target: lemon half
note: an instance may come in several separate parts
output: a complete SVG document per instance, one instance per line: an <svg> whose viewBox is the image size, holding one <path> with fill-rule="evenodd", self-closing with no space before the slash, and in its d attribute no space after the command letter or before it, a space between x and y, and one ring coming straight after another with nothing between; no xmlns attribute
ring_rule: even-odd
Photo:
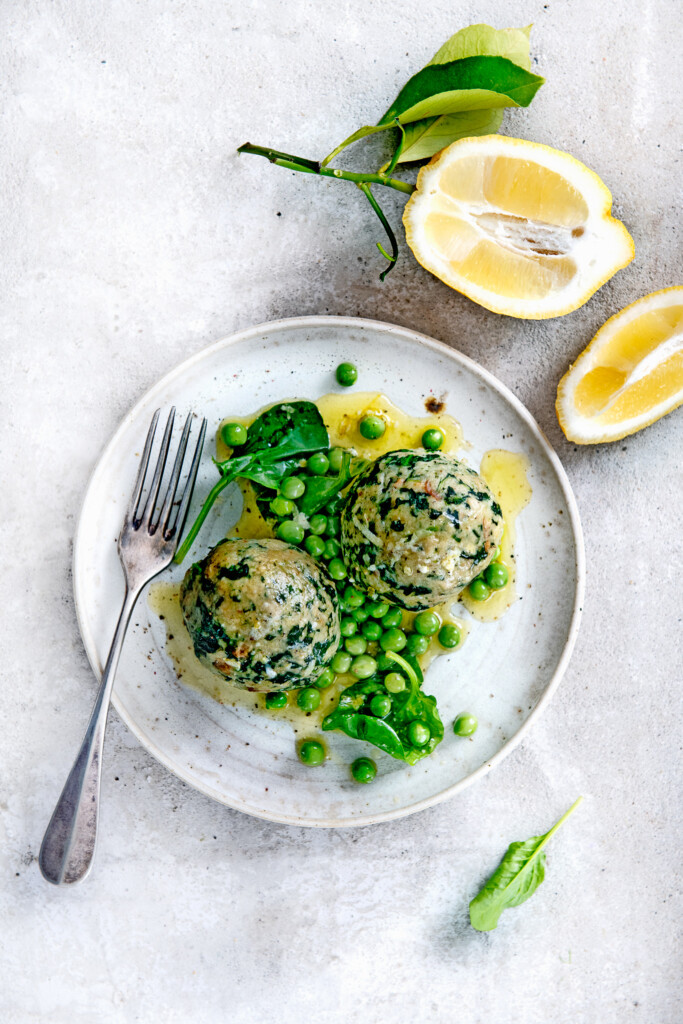
<svg viewBox="0 0 683 1024"><path fill-rule="evenodd" d="M606 322L559 383L556 406L559 423L568 439L581 445L620 439L650 424L683 403L683 286L665 289L645 296L612 317Z"/></svg>
<svg viewBox="0 0 683 1024"><path fill-rule="evenodd" d="M597 174L568 154L537 143L495 135L461 139L440 152L419 174L416 191L406 205L403 218L407 240L417 260L441 280L491 311L519 318L541 319L564 315L583 305L589 297L634 256L634 242L623 224L610 215L612 196Z"/></svg>

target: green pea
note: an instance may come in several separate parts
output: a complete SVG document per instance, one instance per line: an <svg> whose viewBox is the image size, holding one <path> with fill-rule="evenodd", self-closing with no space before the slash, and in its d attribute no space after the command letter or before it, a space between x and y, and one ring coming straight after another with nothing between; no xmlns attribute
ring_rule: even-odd
<svg viewBox="0 0 683 1024"><path fill-rule="evenodd" d="M341 619L340 627L341 633L343 637L349 637L357 632L358 625L353 617L345 617Z"/></svg>
<svg viewBox="0 0 683 1024"><path fill-rule="evenodd" d="M296 499L302 497L306 489L304 480L296 476L289 476L284 479L281 484L279 489L282 496L289 499Z"/></svg>
<svg viewBox="0 0 683 1024"><path fill-rule="evenodd" d="M432 636L439 630L440 624L439 616L433 612L429 611L423 611L418 614L415 619L413 625L416 632L421 635L426 636Z"/></svg>
<svg viewBox="0 0 683 1024"><path fill-rule="evenodd" d="M297 704L302 710L309 711L315 710L320 704L321 699L319 689L312 687L307 687L300 690L297 695Z"/></svg>
<svg viewBox="0 0 683 1024"><path fill-rule="evenodd" d="M386 629L393 627L400 626L402 621L402 610L395 606L390 608L388 612L381 618L382 626Z"/></svg>
<svg viewBox="0 0 683 1024"><path fill-rule="evenodd" d="M320 675L315 682L315 686L321 689L325 689L334 682L335 675L331 667L327 667Z"/></svg>
<svg viewBox="0 0 683 1024"><path fill-rule="evenodd" d="M358 375L357 367L353 363L347 362L341 362L336 369L336 379L339 385L345 387L349 387L356 383Z"/></svg>
<svg viewBox="0 0 683 1024"><path fill-rule="evenodd" d="M325 545L321 538L313 535L310 535L305 538L304 546L306 550L312 557L317 558L321 557L324 553Z"/></svg>
<svg viewBox="0 0 683 1024"><path fill-rule="evenodd" d="M312 455L308 458L306 465L307 471L315 476L322 476L326 474L329 468L329 459L324 453L320 452Z"/></svg>
<svg viewBox="0 0 683 1024"><path fill-rule="evenodd" d="M351 766L351 773L353 778L356 782L366 784L372 782L376 776L377 772L377 768L376 764L372 759L365 757L360 757L353 762Z"/></svg>
<svg viewBox="0 0 683 1024"><path fill-rule="evenodd" d="M324 544L324 556L328 559L330 559L338 557L341 551L341 546L337 540L329 539Z"/></svg>
<svg viewBox="0 0 683 1024"><path fill-rule="evenodd" d="M345 452L343 448L335 447L330 450L328 455L329 465L330 469L337 473L342 468Z"/></svg>
<svg viewBox="0 0 683 1024"><path fill-rule="evenodd" d="M345 564L340 558L333 558L329 563L327 568L330 576L337 581L341 581L347 577L347 569Z"/></svg>
<svg viewBox="0 0 683 1024"><path fill-rule="evenodd" d="M413 655L418 656L426 652L430 643L430 638L419 634L412 633L407 636L407 650Z"/></svg>
<svg viewBox="0 0 683 1024"><path fill-rule="evenodd" d="M298 750L298 755L301 762L309 766L316 766L322 764L325 759L325 751L323 746L320 742L312 740L308 740L301 743Z"/></svg>
<svg viewBox="0 0 683 1024"><path fill-rule="evenodd" d="M392 659L388 658L386 654L382 653L378 653L377 659L378 671L383 672L390 672L395 671L396 664Z"/></svg>
<svg viewBox="0 0 683 1024"><path fill-rule="evenodd" d="M372 642L377 641L380 637L382 633L382 627L380 623L374 620L368 620L362 624L361 632L366 639Z"/></svg>
<svg viewBox="0 0 683 1024"><path fill-rule="evenodd" d="M369 614L365 606L361 606L360 608L356 608L352 613L355 620L359 623L363 623L369 618Z"/></svg>
<svg viewBox="0 0 683 1024"><path fill-rule="evenodd" d="M304 528L300 525L291 520L283 520L279 525L276 532L277 537L284 542L291 544L299 544L304 538Z"/></svg>
<svg viewBox="0 0 683 1024"><path fill-rule="evenodd" d="M478 729L478 721L476 717L469 713L463 713L456 718L453 725L453 730L456 735L465 737L473 734Z"/></svg>
<svg viewBox="0 0 683 1024"><path fill-rule="evenodd" d="M376 619L381 619L389 612L389 606L387 602L383 601L370 601L367 605L370 616Z"/></svg>
<svg viewBox="0 0 683 1024"><path fill-rule="evenodd" d="M328 516L326 527L324 532L327 537L336 537L340 531L340 521L338 517L332 516Z"/></svg>
<svg viewBox="0 0 683 1024"><path fill-rule="evenodd" d="M381 647L384 651L392 651L397 652L403 649L406 645L407 640L406 635L400 628L391 628L382 634L379 642Z"/></svg>
<svg viewBox="0 0 683 1024"><path fill-rule="evenodd" d="M400 673L393 671L384 676L384 685L389 693L399 693L406 689L406 678Z"/></svg>
<svg viewBox="0 0 683 1024"><path fill-rule="evenodd" d="M408 738L412 745L418 747L423 747L428 743L431 737L431 733L429 727L423 723L417 720L410 723L408 730Z"/></svg>
<svg viewBox="0 0 683 1024"><path fill-rule="evenodd" d="M482 577L476 577L469 585L469 594L474 600L483 601L487 599L490 595L490 588Z"/></svg>
<svg viewBox="0 0 683 1024"><path fill-rule="evenodd" d="M270 501L270 509L276 516L281 517L290 516L296 512L297 505L292 501L281 496L279 496Z"/></svg>
<svg viewBox="0 0 683 1024"><path fill-rule="evenodd" d="M445 436L442 430L438 428L429 428L422 434L422 445L425 449L435 451L441 448L445 440Z"/></svg>
<svg viewBox="0 0 683 1024"><path fill-rule="evenodd" d="M279 709L287 706L288 700L287 693L282 691L268 692L265 698L265 705L267 709Z"/></svg>
<svg viewBox="0 0 683 1024"><path fill-rule="evenodd" d="M343 596L345 602L350 609L356 609L362 606L365 602L365 594L361 591L349 585L345 588Z"/></svg>
<svg viewBox="0 0 683 1024"><path fill-rule="evenodd" d="M352 635L345 639L344 644L345 649L354 657L365 654L367 649L367 641L364 637L357 635Z"/></svg>
<svg viewBox="0 0 683 1024"><path fill-rule="evenodd" d="M456 624L444 624L441 628L438 634L438 641L441 646L448 649L457 647L460 642L461 638L460 630Z"/></svg>
<svg viewBox="0 0 683 1024"><path fill-rule="evenodd" d="M351 673L360 679L365 679L369 678L375 674L377 670L377 663L375 659L365 653L353 659L350 669Z"/></svg>
<svg viewBox="0 0 683 1024"><path fill-rule="evenodd" d="M508 569L504 564L497 562L493 562L487 568L484 573L485 581L492 589L501 589L507 584L509 577Z"/></svg>
<svg viewBox="0 0 683 1024"><path fill-rule="evenodd" d="M348 672L351 666L352 658L348 652L344 651L338 651L334 656L331 663L331 667L335 674L344 674Z"/></svg>
<svg viewBox="0 0 683 1024"><path fill-rule="evenodd" d="M377 694L372 699L370 703L370 710L374 716L383 719L387 717L391 710L392 706L392 699L387 695Z"/></svg>
<svg viewBox="0 0 683 1024"><path fill-rule="evenodd" d="M224 443L229 447L237 447L244 444L247 439L247 428L242 424L234 422L224 424L221 430L221 436Z"/></svg>
<svg viewBox="0 0 683 1024"><path fill-rule="evenodd" d="M493 558L494 561L498 561L501 557L502 552L500 547L496 547Z"/></svg>
<svg viewBox="0 0 683 1024"><path fill-rule="evenodd" d="M380 439L384 434L386 429L386 425L383 419L375 415L369 414L362 417L359 424L359 429L362 437L369 440Z"/></svg>
<svg viewBox="0 0 683 1024"><path fill-rule="evenodd" d="M316 514L311 517L309 524L309 528L311 533L316 536L319 536L323 534L327 525L327 516L320 514Z"/></svg>

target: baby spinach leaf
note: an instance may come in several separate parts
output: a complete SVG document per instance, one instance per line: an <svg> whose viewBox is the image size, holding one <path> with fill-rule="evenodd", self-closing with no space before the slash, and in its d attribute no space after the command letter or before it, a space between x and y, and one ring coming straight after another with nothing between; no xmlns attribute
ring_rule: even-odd
<svg viewBox="0 0 683 1024"><path fill-rule="evenodd" d="M409 80L379 123L384 124L398 118L400 123L405 124L427 117L438 116L469 110L514 106L527 106L545 80L529 72L503 57L493 56L474 56L439 64L428 65Z"/></svg>
<svg viewBox="0 0 683 1024"><path fill-rule="evenodd" d="M391 694L392 708L387 718L379 719L371 714L369 705L373 696L378 693L386 695L387 690L379 677L353 684L341 693L337 708L324 719L322 727L325 731L339 729L353 738L366 740L397 759L412 765L432 752L443 737L443 725L439 716L434 697L424 694L420 687L423 677L417 661L410 656L397 655L394 659L400 669L407 665L410 670L407 674L410 684L402 693ZM416 747L410 741L408 733L410 723L418 719L430 728L430 741L422 747Z"/></svg>
<svg viewBox="0 0 683 1024"><path fill-rule="evenodd" d="M339 730L354 739L365 740L399 760L406 760L404 749L400 739L394 730L388 722L370 715L365 715L352 711L346 711L341 708L337 709L325 718L322 725L323 731Z"/></svg>
<svg viewBox="0 0 683 1024"><path fill-rule="evenodd" d="M248 479L273 490L277 489L283 477L297 465L300 457L329 447L329 437L317 405L308 401L293 401L275 405L265 411L249 426L247 441L240 449L240 453L220 462L213 460L221 476L208 495L194 523L174 557L174 562L181 563L188 552L210 510L221 491L231 482L241 477Z"/></svg>
<svg viewBox="0 0 683 1024"><path fill-rule="evenodd" d="M261 453L260 457L262 461L274 462L288 455L298 455L308 453L329 447L329 438L321 415L316 405L308 401L293 401L275 405L263 412L249 427L247 441L240 452L240 457ZM222 465L226 465L233 460L227 460Z"/></svg>
<svg viewBox="0 0 683 1024"><path fill-rule="evenodd" d="M543 847L584 799L580 796L560 820L544 835L532 837L528 840L511 843L499 866L488 881L470 903L469 908L471 924L477 931L495 930L502 910L518 906L530 898L544 879L546 858Z"/></svg>
<svg viewBox="0 0 683 1024"><path fill-rule="evenodd" d="M329 500L345 488L351 480L361 472L367 464L366 460L353 457L349 452L345 451L342 458L342 464L336 477L325 476L319 477L312 477L307 480L305 493L298 503L299 510L304 514L310 516L325 506Z"/></svg>

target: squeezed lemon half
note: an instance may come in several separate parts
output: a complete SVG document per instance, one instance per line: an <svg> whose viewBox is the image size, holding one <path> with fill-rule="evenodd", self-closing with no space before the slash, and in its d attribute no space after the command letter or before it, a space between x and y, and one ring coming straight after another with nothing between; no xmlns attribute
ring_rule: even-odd
<svg viewBox="0 0 683 1024"><path fill-rule="evenodd" d="M435 157L419 173L416 191L406 205L403 218L407 240L417 260L442 281L492 311L520 318L541 319L563 315L583 305L589 297L634 256L634 244L625 226L610 215L612 195L598 176L569 154L536 143L495 135L458 140Z"/></svg>
<svg viewBox="0 0 683 1024"><path fill-rule="evenodd" d="M559 382L556 409L559 422L568 439L581 445L620 439L645 427L683 403L683 286L669 288L644 296L608 320Z"/></svg>

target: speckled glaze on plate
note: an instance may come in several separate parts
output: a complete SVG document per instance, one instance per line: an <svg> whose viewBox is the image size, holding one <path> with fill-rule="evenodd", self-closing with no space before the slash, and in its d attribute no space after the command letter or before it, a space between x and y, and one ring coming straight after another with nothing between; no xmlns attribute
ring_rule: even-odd
<svg viewBox="0 0 683 1024"><path fill-rule="evenodd" d="M462 650L436 660L428 670L425 689L437 697L446 736L433 755L412 768L338 733L326 734L332 756L322 767L308 768L298 762L291 725L242 708L225 707L180 683L164 649L165 629L141 597L125 643L113 695L113 705L136 737L158 760L193 787L221 803L267 820L300 825L337 827L385 821L415 812L450 797L492 768L513 749L552 696L567 665L578 631L584 584L584 552L578 512L565 472L531 415L511 393L482 367L449 347L407 329L371 320L329 316L288 319L260 325L217 342L178 366L155 385L127 415L104 452L89 483L77 529L74 560L74 589L80 628L92 667L99 678L124 592L115 541L134 480L138 458L153 409L175 404L181 414L190 408L209 419L209 434L189 522L215 478L210 435L226 415L246 415L269 403L293 397L314 399L337 388L333 371L341 360L351 360L359 367L359 389L382 391L410 415L425 415L425 400L432 394L445 397L448 412L458 419L471 446L467 460L477 468L484 452L495 447L526 454L530 462L531 502L517 520L517 590L520 598L497 623L475 623ZM222 538L239 514L241 500L235 492L208 521L192 554L197 557ZM373 784L360 786L350 779L348 764L361 753L373 756L380 768ZM469 741L454 736L450 727L455 716L466 709L479 717L479 730ZM181 577L186 566L170 570L159 579Z"/></svg>

